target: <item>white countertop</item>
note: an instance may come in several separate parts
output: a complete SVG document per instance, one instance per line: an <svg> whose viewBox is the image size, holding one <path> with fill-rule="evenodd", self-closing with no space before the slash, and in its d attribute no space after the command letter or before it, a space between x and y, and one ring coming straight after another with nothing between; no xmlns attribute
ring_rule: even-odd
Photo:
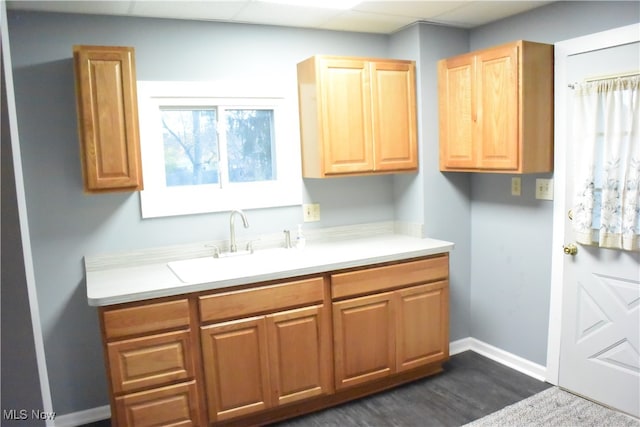
<svg viewBox="0 0 640 427"><path fill-rule="evenodd" d="M323 242L309 242L304 249L282 249L278 254L278 259L270 258L268 262L260 262L259 251L255 254L240 257L215 259L215 263L221 262L223 267L212 272L208 279L204 279L184 282L172 271L166 260L159 262L148 262L138 265L126 264L122 266L110 265L103 268L92 266L86 268L87 298L90 306L102 306L223 288L271 280L283 279L305 275L431 255L451 251L454 245L450 242L426 238L424 239L395 234L385 234L373 236Z"/></svg>

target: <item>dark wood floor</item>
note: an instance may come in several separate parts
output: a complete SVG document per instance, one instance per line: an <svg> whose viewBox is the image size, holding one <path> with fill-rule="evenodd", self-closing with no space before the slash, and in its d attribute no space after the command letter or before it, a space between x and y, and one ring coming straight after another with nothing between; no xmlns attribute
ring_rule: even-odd
<svg viewBox="0 0 640 427"><path fill-rule="evenodd" d="M451 357L443 373L384 392L322 411L275 424L271 427L372 426L396 426L400 427L417 426L459 426L489 414L548 388L549 384L534 379L471 351L467 351ZM106 420L102 422L86 425L92 427L109 427L110 423Z"/></svg>

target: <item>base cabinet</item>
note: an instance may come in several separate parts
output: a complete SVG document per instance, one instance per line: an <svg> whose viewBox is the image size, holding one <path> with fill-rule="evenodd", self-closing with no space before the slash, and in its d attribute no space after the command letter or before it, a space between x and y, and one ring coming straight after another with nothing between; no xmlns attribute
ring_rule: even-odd
<svg viewBox="0 0 640 427"><path fill-rule="evenodd" d="M139 427L166 425L177 426L195 426L203 424L207 415L202 411L201 394L198 388L199 345L194 337L190 306L187 298L122 305L101 309L101 320L111 395L112 415L112 425L122 427L134 426Z"/></svg>
<svg viewBox="0 0 640 427"><path fill-rule="evenodd" d="M237 300L256 301L256 307L275 311L261 315L202 326L201 335L204 371L206 382L208 408L210 421L224 421L332 392L331 382L332 376L330 345L330 326L326 318L324 301L324 281L321 277L269 287L218 295L201 303L205 306L224 305L227 299L231 305ZM295 291L299 291L296 302L288 300ZM301 307L285 310L287 304L304 305ZM287 298L276 298L285 294Z"/></svg>
<svg viewBox="0 0 640 427"><path fill-rule="evenodd" d="M104 307L100 311L112 406L112 425L121 427L160 426L261 425L341 403L441 371L443 362L448 359L449 311L448 254L362 268L344 270L311 277L259 284L249 288L225 292L189 294L185 296Z"/></svg>
<svg viewBox="0 0 640 427"><path fill-rule="evenodd" d="M355 298L333 303L334 325L334 339L336 388L340 389L363 383L428 364L448 359L448 285L445 280L432 284L422 285L376 295Z"/></svg>

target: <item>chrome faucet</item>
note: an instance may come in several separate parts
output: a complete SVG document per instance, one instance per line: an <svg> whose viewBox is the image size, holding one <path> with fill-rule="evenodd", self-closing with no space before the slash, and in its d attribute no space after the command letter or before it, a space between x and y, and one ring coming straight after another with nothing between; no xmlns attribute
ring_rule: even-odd
<svg viewBox="0 0 640 427"><path fill-rule="evenodd" d="M230 216L230 252L237 252L237 248L235 234L235 229L234 224L235 214L239 214L243 221L244 228L248 228L249 224L245 214L240 210L232 210Z"/></svg>

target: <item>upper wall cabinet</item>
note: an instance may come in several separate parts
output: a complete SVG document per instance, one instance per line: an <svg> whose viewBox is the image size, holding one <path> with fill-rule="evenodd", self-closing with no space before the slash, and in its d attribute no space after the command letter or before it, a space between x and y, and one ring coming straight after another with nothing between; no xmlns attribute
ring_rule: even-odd
<svg viewBox="0 0 640 427"><path fill-rule="evenodd" d="M129 47L73 46L76 81L76 92L81 155L85 192L96 193L112 191L142 191L142 182L136 84L134 49Z"/></svg>
<svg viewBox="0 0 640 427"><path fill-rule="evenodd" d="M511 43L438 61L438 75L440 135L440 171L490 172L519 174L551 172L553 168L553 45L518 41Z"/></svg>
<svg viewBox="0 0 640 427"><path fill-rule="evenodd" d="M415 61L325 56L314 56L298 64L298 84L301 131L303 176L309 178L408 171L415 171L417 167L417 141L415 83Z"/></svg>

